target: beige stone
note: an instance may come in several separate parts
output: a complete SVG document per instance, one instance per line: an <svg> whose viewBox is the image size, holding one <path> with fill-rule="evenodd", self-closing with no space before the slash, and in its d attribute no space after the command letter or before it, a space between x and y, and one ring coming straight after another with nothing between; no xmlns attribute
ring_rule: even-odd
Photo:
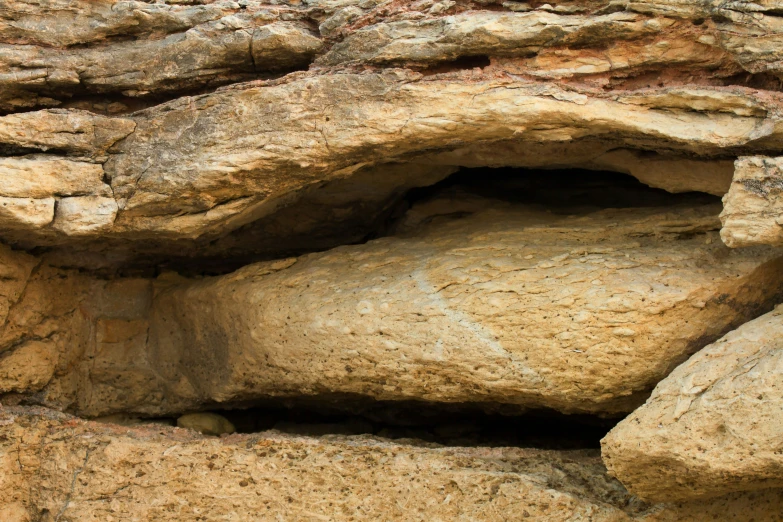
<svg viewBox="0 0 783 522"><path fill-rule="evenodd" d="M249 521L262 517L304 520L323 517L335 520L364 519L409 520L541 520L554 521L593 520L602 522L706 520L718 515L742 522L757 520L779 521L783 506L783 496L777 491L737 495L695 505L644 505L629 495L618 482L607 476L596 450L553 451L511 448L459 448L394 442L369 436L300 437L272 432L216 438L197 435L191 431L155 426L128 428L88 422L43 409L6 408L0 415L0 505L12 522L34 520L47 511L64 521L126 519L178 521L200 517Z"/></svg>
<svg viewBox="0 0 783 522"><path fill-rule="evenodd" d="M25 98L33 98L38 94L52 97L49 102L44 99L33 101L34 105L57 105L56 99L72 93L90 92L97 93L113 92L131 96L143 96L155 92L177 91L253 78L256 73L272 70L298 68L309 63L322 44L299 18L291 7L284 13L263 8L260 2L246 2L243 10L228 2L209 8L191 8L190 17L184 9L168 7L151 8L139 2L121 2L117 13L91 12L93 16L106 15L123 26L125 34L136 33L136 37L129 40L108 40L105 44L67 47L44 45L0 45L0 62L3 72L0 76L0 108L7 110L27 106ZM116 32L120 27L91 31L84 27L75 30L63 28L59 40L101 38L100 32ZM46 4L36 25L62 26L63 17L55 7ZM41 37L32 36L31 28L12 23L13 31L30 40L42 41ZM81 1L75 10L91 11ZM140 9L134 10L129 4L139 4ZM290 21L279 21L282 14Z"/></svg>
<svg viewBox="0 0 783 522"><path fill-rule="evenodd" d="M735 163L735 171L730 190L723 199L724 209L721 214L722 228L721 237L728 246L734 248L761 244L783 246L783 175L781 171L782 158L776 158L755 156L739 158Z"/></svg>
<svg viewBox="0 0 783 522"><path fill-rule="evenodd" d="M577 139L602 138L611 133L614 148L660 148L708 158L730 147L777 147L781 140L774 115L764 109L766 103L743 90L709 88L716 99L725 99L730 111L713 101L704 106L704 89L686 97L681 89L669 95L665 89L645 100L630 95L611 98L507 79L427 79L415 74L396 71L377 74L340 74L295 78L283 83L226 90L192 100L175 102L138 114L136 131L121 143L105 166L121 209L114 230L120 235L152 234L157 237L218 237L244 225L288 193L335 178L368 165L478 144L514 140L522 147L527 143L562 143ZM705 182L692 188L705 187L716 194L715 173L704 168ZM569 161L554 157L552 163Z"/></svg>
<svg viewBox="0 0 783 522"><path fill-rule="evenodd" d="M412 399L449 402L501 402L527 407L547 407L566 412L620 412L632 410L673 367L713 338L772 307L783 295L777 251L770 248L732 252L719 241L715 205L669 212L658 209L608 210L580 217L557 216L534 209L509 209L501 207L458 220L440 219L406 237L384 239L298 258L251 265L232 274L160 289L153 308L150 336L150 363L168 384L161 408L185 409L199 403L240 401L259 397L354 393L386 400Z"/></svg>
<svg viewBox="0 0 783 522"><path fill-rule="evenodd" d="M47 198L57 196L86 195L111 196L110 187L103 182L103 170L101 165L71 160L66 158L47 155L32 155L22 157L0 158L0 172L3 182L0 188L0 195L8 197L23 198Z"/></svg>
<svg viewBox="0 0 783 522"><path fill-rule="evenodd" d="M110 197L87 196L69 197L59 200L55 213L54 228L70 236L96 235L103 231L109 230L114 222L118 209L116 201Z"/></svg>
<svg viewBox="0 0 783 522"><path fill-rule="evenodd" d="M194 413L181 416L177 419L177 426L181 428L191 429L205 435L213 435L217 436L221 435L234 433L236 429L233 424L224 417L215 413L203 412L198 413Z"/></svg>
<svg viewBox="0 0 783 522"><path fill-rule="evenodd" d="M12 348L10 353L4 352L0 357L0 393L12 391L21 392L38 391L48 384L54 374L56 359L51 343L40 341L28 341L20 346Z"/></svg>
<svg viewBox="0 0 783 522"><path fill-rule="evenodd" d="M0 245L0 324L6 324L9 314L16 305L26 289L28 281L39 260L25 253L13 251L5 245Z"/></svg>
<svg viewBox="0 0 783 522"><path fill-rule="evenodd" d="M650 500L687 499L721 495L728 492L783 487L783 390L780 385L783 374L783 306L774 311L747 323L697 353L658 384L648 402L621 422L602 442L604 459L612 474L617 477L635 494Z"/></svg>
<svg viewBox="0 0 783 522"><path fill-rule="evenodd" d="M131 133L135 127L133 120L122 118L112 118L78 110L51 109L0 116L0 145L13 149L35 149L43 151L52 150L72 152L90 155L102 155L114 144Z"/></svg>
<svg viewBox="0 0 783 522"><path fill-rule="evenodd" d="M565 169L569 168L612 171L631 175L643 183L655 188L660 188L673 193L697 191L722 196L728 191L734 172L734 163L730 160L698 160L671 154L665 155L652 152L619 148L604 140L581 140L566 143L552 142L534 143L521 143L510 141L478 144L449 151L426 155L417 159L420 163L470 167L514 167L540 169L544 168Z"/></svg>
<svg viewBox="0 0 783 522"><path fill-rule="evenodd" d="M594 168L598 168L630 174L646 185L656 188L660 188L674 193L696 191L722 196L729 190L734 170L733 162L729 160L704 161L681 158L673 158L652 154L648 154L627 150L613 150L597 157L589 165Z"/></svg>
<svg viewBox="0 0 783 522"><path fill-rule="evenodd" d="M588 40L640 38L661 31L661 24L646 23L645 17L632 13L619 12L600 16L571 16L541 11L524 13L475 12L418 21L405 21L374 24L356 31L329 51L318 62L325 65L334 65L347 61L355 61L376 63L449 61L465 55L520 55L531 54L553 44L565 44Z"/></svg>
<svg viewBox="0 0 783 522"><path fill-rule="evenodd" d="M51 223L54 217L55 200L53 197L37 199L25 198L4 197L0 196L0 226L4 229L24 229L24 230L41 228Z"/></svg>

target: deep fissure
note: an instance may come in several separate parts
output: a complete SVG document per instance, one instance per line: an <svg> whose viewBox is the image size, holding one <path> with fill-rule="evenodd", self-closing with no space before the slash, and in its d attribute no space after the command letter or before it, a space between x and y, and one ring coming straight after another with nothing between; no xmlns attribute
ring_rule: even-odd
<svg viewBox="0 0 783 522"><path fill-rule="evenodd" d="M394 440L404 439L411 443L432 443L451 446L514 447L532 447L544 449L597 449L601 438L622 418L580 414L569 415L549 410L523 411L505 404L438 403L414 401L379 401L366 398L314 398L303 399L270 399L255 402L242 408L220 409L208 409L204 411L221 415L234 425L237 433L249 434L272 430L295 435L316 436L339 435L369 435ZM112 415L95 420L112 423L177 425L177 416L150 418L120 415Z"/></svg>
<svg viewBox="0 0 783 522"><path fill-rule="evenodd" d="M616 172L578 169L542 169L507 167L493 168L462 168L438 183L402 192L391 191L382 201L364 201L360 199L338 203L332 207L319 200L321 188L317 187L275 212L209 242L181 241L177 253L156 254L157 243L152 240L131 248L126 256L130 261L121 267L120 275L156 275L165 271L175 271L188 276L209 276L225 274L252 263L324 251L343 245L363 244L371 240L395 234L406 212L414 205L433 198L480 198L513 204L536 206L562 215L587 213L605 208L626 208L700 205L720 202L718 197L699 192L672 193L645 185L629 175ZM115 255L129 246L120 241L113 242L109 240L98 245L85 244L85 251L110 249ZM351 183L351 178L336 182L331 191L339 194L343 188L341 183ZM310 229L301 229L302 221L314 223ZM67 259L68 253L57 252L53 257ZM340 211L340 219L333 221L335 210ZM37 249L36 253L41 254L50 249Z"/></svg>

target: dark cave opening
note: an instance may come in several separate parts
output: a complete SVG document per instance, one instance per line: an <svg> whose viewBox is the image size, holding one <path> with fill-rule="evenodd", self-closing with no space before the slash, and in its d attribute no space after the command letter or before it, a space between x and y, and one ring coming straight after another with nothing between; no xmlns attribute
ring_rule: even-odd
<svg viewBox="0 0 783 522"><path fill-rule="evenodd" d="M437 184L410 190L404 198L410 205L443 194L469 194L524 205L537 205L550 208L554 212L577 213L608 208L622 208L668 206L683 204L706 204L720 201L719 197L699 192L672 193L645 185L632 176L616 172L579 169L526 169L509 167L495 168L483 167L479 168L462 168Z"/></svg>
<svg viewBox="0 0 783 522"><path fill-rule="evenodd" d="M273 214L255 221L203 246L203 251L188 252L194 245L182 245L182 255L143 256L125 270L131 274L143 273L154 266L156 271L173 270L189 276L207 276L225 274L251 263L323 251L343 245L358 244L394 234L398 224L413 206L434 198L483 198L521 205L534 205L557 214L581 214L611 208L701 205L720 202L720 198L702 192L672 193L645 185L630 175L614 172L579 169L531 169L511 167L462 168L435 184L392 193L382 200L367 201L360 199L335 205L341 217L332 221L334 209L308 194ZM342 183L354 183L348 179L335 181L329 190L338 192ZM369 180L366 191L371 193L374 189ZM313 223L308 227L302 226L303 222ZM357 187L352 185L350 190L357 192Z"/></svg>
<svg viewBox="0 0 783 522"><path fill-rule="evenodd" d="M351 436L368 435L412 444L425 443L459 447L524 447L557 450L584 449L598 449L602 438L620 421L621 417L605 417L589 414L565 414L552 410L522 410L512 405L468 403L440 403L416 401L379 401L364 397L317 396L305 398L267 399L225 409L205 409L200 411L221 415L234 425L237 433L250 434L273 430L289 434L319 437L333 435ZM115 423L176 425L177 417L143 419L111 415L97 420Z"/></svg>

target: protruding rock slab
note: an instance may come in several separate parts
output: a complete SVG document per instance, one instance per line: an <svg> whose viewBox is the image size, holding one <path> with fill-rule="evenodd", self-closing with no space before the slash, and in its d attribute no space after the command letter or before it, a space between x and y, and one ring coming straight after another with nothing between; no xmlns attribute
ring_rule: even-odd
<svg viewBox="0 0 783 522"><path fill-rule="evenodd" d="M730 189L724 198L724 209L721 215L722 224L721 237L729 247L742 247L761 244L783 246L783 157L774 158L770 157L754 156L739 158L735 163L735 172Z"/></svg>
<svg viewBox="0 0 783 522"><path fill-rule="evenodd" d="M620 423L603 441L603 454L609 470L635 494L650 500L686 499L720 495L730 492L783 486L783 306L746 324L694 355L659 384L646 404Z"/></svg>
<svg viewBox="0 0 783 522"><path fill-rule="evenodd" d="M215 438L198 436L191 431L159 426L122 427L89 422L47 410L6 408L0 414L0 517L7 522L30 522L54 513L60 521L101 520L158 520L165 521L233 519L242 522L263 518L293 520L331 519L436 520L536 520L557 521L592 520L602 522L700 520L718 515L742 522L753 520L778 521L783 510L783 494L778 491L761 492L692 505L646 505L633 499L618 482L607 476L596 450L553 451L510 448L461 448L403 444L368 436L312 438L271 432Z"/></svg>
<svg viewBox="0 0 783 522"><path fill-rule="evenodd" d="M499 208L458 220L435 221L412 236L380 240L302 257L251 265L232 274L162 289L155 299L149 361L169 386L159 409L182 408L205 402L326 393L353 393L387 400L414 399L448 402L496 402L561 410L611 413L631 411L674 366L733 327L768 310L783 297L783 262L772 247L732 251L719 242L716 205L674 210L646 209L610 210L579 217L560 217L530 208L505 209Z"/></svg>

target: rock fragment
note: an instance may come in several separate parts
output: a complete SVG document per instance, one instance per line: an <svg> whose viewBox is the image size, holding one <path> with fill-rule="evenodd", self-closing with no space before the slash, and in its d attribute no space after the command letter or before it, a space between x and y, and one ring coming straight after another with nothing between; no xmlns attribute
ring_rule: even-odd
<svg viewBox="0 0 783 522"><path fill-rule="evenodd" d="M604 459L611 473L618 478L635 494L650 500L681 500L723 495L729 492L783 487L783 385L783 306L774 311L747 323L697 353L658 384L648 402L621 422L602 442Z"/></svg>
<svg viewBox="0 0 783 522"><path fill-rule="evenodd" d="M754 156L739 158L735 163L735 172L729 192L724 197L724 209L721 214L722 228L721 237L728 246L734 248L761 244L779 246L783 245L783 169L783 158Z"/></svg>
<svg viewBox="0 0 783 522"><path fill-rule="evenodd" d="M13 152L22 151L56 151L91 156L102 156L113 145L130 134L135 129L135 123L130 119L114 117L108 117L79 110L50 109L0 116L0 150Z"/></svg>
<svg viewBox="0 0 783 522"><path fill-rule="evenodd" d="M53 227L69 236L79 236L98 235L102 232L110 230L114 222L118 209L116 201L111 197L89 196L69 197L63 198L58 202Z"/></svg>
<svg viewBox="0 0 783 522"><path fill-rule="evenodd" d="M221 435L234 433L236 430L233 424L224 417L218 414L207 412L201 412L182 415L176 421L177 427L190 429L206 435L220 436Z"/></svg>
<svg viewBox="0 0 783 522"><path fill-rule="evenodd" d="M10 391L21 392L38 391L48 384L54 374L57 358L51 343L33 340L14 348L9 352L0 353L0 393L5 393Z"/></svg>

